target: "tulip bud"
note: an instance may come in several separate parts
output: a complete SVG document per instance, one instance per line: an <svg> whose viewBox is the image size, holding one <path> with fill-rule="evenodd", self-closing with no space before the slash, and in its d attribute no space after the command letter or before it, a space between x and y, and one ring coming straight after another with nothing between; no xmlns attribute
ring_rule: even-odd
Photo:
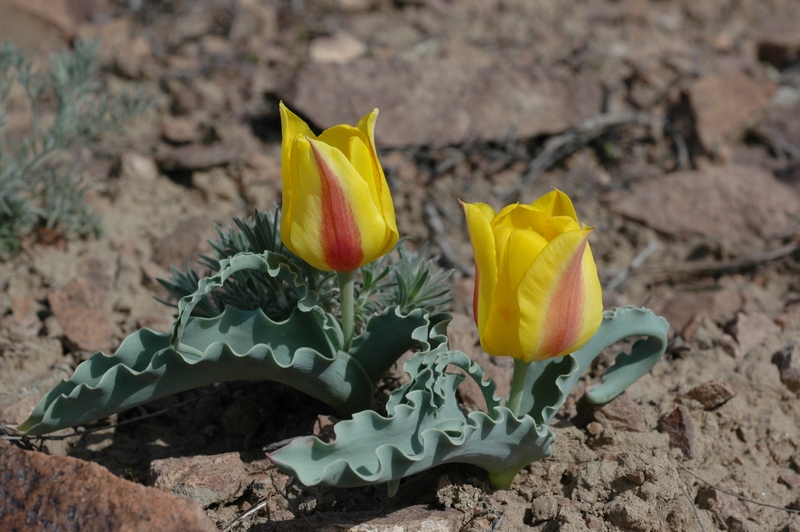
<svg viewBox="0 0 800 532"><path fill-rule="evenodd" d="M530 205L517 204L509 205L497 213L487 204L463 204L475 258L476 272L473 308L482 346L487 353L498 356L507 355L527 362L571 354L585 344L600 326L603 311L602 292L595 264L588 241L591 228L579 225L573 205L564 192L553 190Z"/></svg>
<svg viewBox="0 0 800 532"><path fill-rule="evenodd" d="M388 253L398 240L394 209L389 189L375 150L374 137L374 126L378 113L377 109L364 116L355 127L343 124L332 127L316 137L304 121L290 111L281 102L280 107L282 130L282 183L283 191L281 237L287 248L317 269L328 271L350 272Z"/></svg>

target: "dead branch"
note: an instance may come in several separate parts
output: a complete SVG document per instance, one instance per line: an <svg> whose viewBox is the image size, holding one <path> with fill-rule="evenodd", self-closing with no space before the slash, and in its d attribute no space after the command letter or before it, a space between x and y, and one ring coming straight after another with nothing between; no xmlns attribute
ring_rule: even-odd
<svg viewBox="0 0 800 532"><path fill-rule="evenodd" d="M641 124L650 126L655 132L663 128L662 119L645 113L610 113L592 116L579 125L560 134L549 138L545 143L541 152L531 161L525 174L498 198L507 202L512 196L516 196L524 186L533 182L545 171L558 162L614 128L632 124Z"/></svg>
<svg viewBox="0 0 800 532"><path fill-rule="evenodd" d="M800 510L797 510L767 503L743 496L732 491L718 486L702 478L692 471L684 467L683 470L695 478L717 491L730 495L743 501L765 507L784 511L788 513L796 514L800 514Z"/></svg>
<svg viewBox="0 0 800 532"><path fill-rule="evenodd" d="M662 281L668 280L689 275L713 275L725 273L731 273L751 268L760 264L783 258L792 254L800 247L800 243L793 242L774 249L744 257L725 261L704 261L680 263L667 266L645 267L640 268L636 274L653 278Z"/></svg>
<svg viewBox="0 0 800 532"><path fill-rule="evenodd" d="M634 258L626 268L621 271L609 281L605 285L604 290L608 292L612 292L625 282L630 276L632 272L642 266L642 265L650 255L659 249L659 246L657 242L651 242L640 252Z"/></svg>

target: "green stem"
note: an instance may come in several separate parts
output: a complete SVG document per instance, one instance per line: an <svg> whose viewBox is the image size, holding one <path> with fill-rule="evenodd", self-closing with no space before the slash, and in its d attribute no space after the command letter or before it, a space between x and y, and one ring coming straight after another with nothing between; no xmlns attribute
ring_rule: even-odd
<svg viewBox="0 0 800 532"><path fill-rule="evenodd" d="M509 408L515 417L520 417L520 408L525 390L525 383L528 371L531 364L520 359L514 359L514 369L511 388L507 402L507 408Z"/></svg>
<svg viewBox="0 0 800 532"><path fill-rule="evenodd" d="M355 323L354 320L354 289L355 271L349 272L337 272L340 290L341 325L344 337L344 351L348 351L354 334Z"/></svg>
<svg viewBox="0 0 800 532"><path fill-rule="evenodd" d="M523 397L526 392L525 384L527 376L531 363L518 359L514 359L514 371L512 379L512 383L506 406L512 413L517 418L521 417L520 409ZM502 471L489 472L489 478L492 489L499 490L508 490L516 475L526 464L519 464ZM531 393L528 389L526 393ZM521 414L527 414L527 412Z"/></svg>

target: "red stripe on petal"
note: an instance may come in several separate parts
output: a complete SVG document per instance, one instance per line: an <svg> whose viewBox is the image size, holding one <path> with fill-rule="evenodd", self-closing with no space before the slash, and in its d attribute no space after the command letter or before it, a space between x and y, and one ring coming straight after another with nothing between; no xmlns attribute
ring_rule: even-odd
<svg viewBox="0 0 800 532"><path fill-rule="evenodd" d="M584 297L583 258L587 245L588 235L580 247L572 257L552 296L551 303L546 319L544 336L540 353L545 359L561 355L568 347L574 343L581 331Z"/></svg>
<svg viewBox="0 0 800 532"><path fill-rule="evenodd" d="M361 244L360 232L352 209L346 198L338 178L314 145L311 143L312 152L320 175L323 214L322 218L321 237L325 263L333 270L345 272L353 271L360 266L364 256Z"/></svg>

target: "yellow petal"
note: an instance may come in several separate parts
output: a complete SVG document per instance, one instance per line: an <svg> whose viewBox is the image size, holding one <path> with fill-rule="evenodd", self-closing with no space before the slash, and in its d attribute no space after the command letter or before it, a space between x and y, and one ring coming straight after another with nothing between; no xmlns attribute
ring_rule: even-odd
<svg viewBox="0 0 800 532"><path fill-rule="evenodd" d="M299 137L316 138L306 123L296 115L289 110L281 101L279 107L281 118L282 135L281 158L282 190L282 206L281 233L285 235L284 230L291 225L291 219L293 214L291 209L292 201L291 197L292 193L291 179L292 167L292 157L295 144L295 140Z"/></svg>
<svg viewBox="0 0 800 532"><path fill-rule="evenodd" d="M484 326L480 333L481 345L487 353L496 356L512 356L519 357L521 348L519 340L520 312L519 303L516 295L518 287L513 284L510 271L514 266L511 262L513 255L518 254L518 250L514 250L513 246L519 242L514 236L518 231L506 226L493 227L494 242L496 253L497 275L497 281L491 295L490 305Z"/></svg>
<svg viewBox="0 0 800 532"><path fill-rule="evenodd" d="M568 216L577 222L578 220L574 207L569 197L560 190L555 189L541 197L531 204L531 207L545 213L547 217L560 216Z"/></svg>
<svg viewBox="0 0 800 532"><path fill-rule="evenodd" d="M548 241L552 241L557 236L566 232L581 230L581 228L576 220L568 216L553 216L546 220L543 233L544 238Z"/></svg>
<svg viewBox="0 0 800 532"><path fill-rule="evenodd" d="M291 166L291 150L295 140L299 134L314 139L316 137L305 122L291 111L281 101L279 107L281 119L282 135L282 145L281 149L283 186L286 187L289 169Z"/></svg>
<svg viewBox="0 0 800 532"><path fill-rule="evenodd" d="M374 201L379 207L387 227L387 237L383 254L391 250L397 242L399 235L396 224L395 213L390 191L383 171L377 156L374 141L374 127L378 113L376 108L370 113L364 116L355 127L347 125L337 125L325 131L319 136L319 140L340 149L353 164L369 185L374 197Z"/></svg>
<svg viewBox="0 0 800 532"><path fill-rule="evenodd" d="M519 298L522 317L519 331L522 348L526 361L539 360L566 355L578 349L595 333L602 320L602 292L595 263L587 240L591 229L565 232L556 237L534 260L520 284Z"/></svg>
<svg viewBox="0 0 800 532"><path fill-rule="evenodd" d="M508 248L505 262L508 274L510 284L516 291L535 258L548 245L548 241L541 235L533 231L518 229L514 229L509 238Z"/></svg>
<svg viewBox="0 0 800 532"><path fill-rule="evenodd" d="M324 257L319 228L323 224L322 199L320 177L312 156L309 140L303 136L297 136L291 148L292 166L284 165L284 170L289 172L288 184L284 183L284 198L281 223L281 238L288 249L316 268L328 270ZM314 169L310 174L305 169L310 167ZM303 167L305 173L301 173L300 166ZM294 216L295 211L299 216ZM291 195L286 193L292 191Z"/></svg>
<svg viewBox="0 0 800 532"><path fill-rule="evenodd" d="M346 158L352 159L352 155L350 152L350 143L353 138L360 138L365 145L369 141L362 131L355 127L345 124L341 124L330 128L322 132L317 139L318 140L338 149L343 152Z"/></svg>
<svg viewBox="0 0 800 532"><path fill-rule="evenodd" d="M521 229L534 231L540 234L544 232L545 224L549 214L540 209L527 205L518 203L507 206L499 212L494 221L493 226L497 227L503 225L517 229Z"/></svg>
<svg viewBox="0 0 800 532"><path fill-rule="evenodd" d="M302 155L297 162L296 186L300 200L293 205L294 214L290 230L292 250L315 267L324 270L350 271L379 257L386 244L387 236L386 226L378 206L374 204L368 185L341 151L320 141L299 139L297 153Z"/></svg>
<svg viewBox="0 0 800 532"><path fill-rule="evenodd" d="M473 301L473 313L479 332L483 331L488 320L492 297L497 281L497 263L494 236L490 225L495 213L491 206L483 203L470 204L462 202L473 251L476 271Z"/></svg>
<svg viewBox="0 0 800 532"><path fill-rule="evenodd" d="M391 195L385 175L377 155L374 134L375 125L379 112L377 108L367 114L357 123L356 127L366 135L367 141L367 147L369 148L375 168L376 182L381 208L387 226L394 237L387 245L386 253L396 244L398 237L398 231L395 216L395 212Z"/></svg>
<svg viewBox="0 0 800 532"><path fill-rule="evenodd" d="M350 142L350 160L356 170L363 178L369 189L372 202L378 210L383 219L385 230L385 239L377 256L381 256L390 251L397 242L399 235L396 225L394 208L389 190L382 173L376 175L374 171L375 167L369 147L358 137L351 137Z"/></svg>

